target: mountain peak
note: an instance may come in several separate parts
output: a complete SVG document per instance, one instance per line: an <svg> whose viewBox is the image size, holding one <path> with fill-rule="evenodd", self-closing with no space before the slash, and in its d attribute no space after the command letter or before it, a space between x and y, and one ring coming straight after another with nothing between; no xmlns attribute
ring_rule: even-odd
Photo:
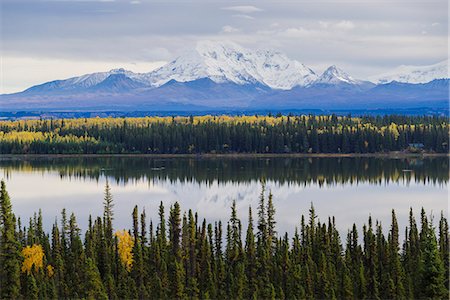
<svg viewBox="0 0 450 300"><path fill-rule="evenodd" d="M231 51L238 52L244 52L247 50L246 49L234 42L225 40L226 41L201 40L203 41L198 41L195 48L197 52L203 54L215 52L233 52Z"/></svg>
<svg viewBox="0 0 450 300"><path fill-rule="evenodd" d="M274 89L290 89L295 86L304 86L314 81L317 77L313 71L304 65L297 61L291 60L281 53L274 51L249 50L233 42L228 42L202 41L197 43L195 51L188 52L148 75L149 79L153 86L159 86L173 79L180 82L192 81L202 78L209 78L217 83L229 82L241 85L254 84L261 84Z"/></svg>
<svg viewBox="0 0 450 300"><path fill-rule="evenodd" d="M125 70L121 69L124 71L122 72L111 73L108 77L99 83L91 87L90 86L90 90L94 91L113 92L111 93L125 92L144 87L143 83L136 81L132 79L125 74Z"/></svg>
<svg viewBox="0 0 450 300"><path fill-rule="evenodd" d="M371 81L383 84L388 83L394 81L406 83L426 83L431 81L437 79L449 78L449 59L442 61L435 64L423 66L402 65L389 72L375 76L370 77Z"/></svg>
<svg viewBox="0 0 450 300"><path fill-rule="evenodd" d="M107 73L116 74L122 74L127 72L131 72L132 71L128 71L123 68L114 68L116 69L112 69Z"/></svg>
<svg viewBox="0 0 450 300"><path fill-rule="evenodd" d="M323 74L313 83L318 84L330 84L332 85L345 83L343 84L359 84L360 82L361 81L356 80L341 69L336 66L337 65L333 65L329 67L323 72Z"/></svg>

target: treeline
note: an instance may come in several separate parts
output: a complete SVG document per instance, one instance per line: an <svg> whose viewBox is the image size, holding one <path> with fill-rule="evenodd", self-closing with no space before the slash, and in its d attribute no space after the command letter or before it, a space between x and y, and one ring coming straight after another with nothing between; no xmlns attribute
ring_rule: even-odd
<svg viewBox="0 0 450 300"><path fill-rule="evenodd" d="M43 120L0 121L0 154L79 154L135 153L176 154L223 153L372 153L394 151L414 150L447 153L449 148L449 132L448 117L389 116L339 117L335 115L325 116L269 116L220 116L121 118L106 118Z"/></svg>
<svg viewBox="0 0 450 300"><path fill-rule="evenodd" d="M408 226L405 230L405 238L400 251L399 230L394 210L388 235L384 236L382 225L369 218L360 235L355 224L348 232L345 247L341 242L334 217L322 223L311 206L308 219L302 216L293 237L277 233L275 213L272 196L262 190L254 222L251 208L249 208L248 227L243 229L233 202L229 221L223 225L219 222L209 224L192 211L183 214L178 203L171 205L167 217L163 203L159 207L158 224L148 223L145 211L139 213L136 206L131 214L132 229L115 231L113 225L113 199L108 184L105 189L103 217L90 218L88 228L82 239L75 215L68 216L64 209L59 223L55 221L51 234L44 232L40 213L31 218L26 227L13 215L10 198L2 181L0 195L1 212L0 275L0 299L88 298L93 299L326 299L448 299L449 235L447 219L441 214L437 230L433 224L433 218L428 218L422 208L419 227L411 211Z"/></svg>

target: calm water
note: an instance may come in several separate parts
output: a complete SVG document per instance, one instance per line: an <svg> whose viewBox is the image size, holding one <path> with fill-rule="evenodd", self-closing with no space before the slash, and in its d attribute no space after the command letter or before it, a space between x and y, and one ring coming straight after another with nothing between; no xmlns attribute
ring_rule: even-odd
<svg viewBox="0 0 450 300"><path fill-rule="evenodd" d="M158 206L161 200L168 207L177 200L184 210L192 209L210 221L221 220L226 221L229 216L231 201L236 200L239 214L245 227L249 205L256 209L261 187L260 178L266 178L268 189L272 191L276 208L278 232L291 232L299 223L301 214L307 215L312 202L321 220L326 221L329 216L334 215L342 235L355 222L361 228L369 215L381 221L387 231L390 223L391 208L396 210L400 226L406 226L409 207L413 208L417 217L422 206L430 213L437 215L442 211L448 215L448 192L449 170L448 158L408 159L362 158L273 158L239 159L235 158L205 159L171 158L170 159L107 157L101 158L66 158L0 159L0 178L5 178L16 214L26 219L41 208L43 213L45 227L49 229L63 207L76 214L81 227L85 231L89 214L96 216L102 214L103 191L106 180L110 181L115 202L115 228L131 228L131 211L135 204L145 209L149 218L156 220Z"/></svg>

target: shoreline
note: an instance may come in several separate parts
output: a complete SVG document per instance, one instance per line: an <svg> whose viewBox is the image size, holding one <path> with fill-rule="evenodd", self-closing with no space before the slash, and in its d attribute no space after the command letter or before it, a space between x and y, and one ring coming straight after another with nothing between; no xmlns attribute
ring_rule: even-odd
<svg viewBox="0 0 450 300"><path fill-rule="evenodd" d="M215 154L211 153L199 154L0 154L0 160L7 159L46 158L115 158L113 157L122 158L196 158L201 159L230 158L236 159L243 158L387 158L391 159L404 158L423 158L446 157L450 157L450 153L414 153L392 152L386 153L306 153L231 153Z"/></svg>

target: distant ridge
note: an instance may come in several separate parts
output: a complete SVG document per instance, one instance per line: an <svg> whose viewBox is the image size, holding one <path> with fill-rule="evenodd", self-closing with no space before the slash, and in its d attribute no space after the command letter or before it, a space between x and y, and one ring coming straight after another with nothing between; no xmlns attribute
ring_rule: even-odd
<svg viewBox="0 0 450 300"><path fill-rule="evenodd" d="M56 110L74 110L78 111L99 110L138 111L177 110L188 111L193 109L216 110L237 108L244 109L385 109L426 107L434 109L448 106L448 61L429 66L403 66L383 75L372 77L373 82L356 79L335 65L329 67L321 75L317 75L311 68L276 51L264 50L250 50L231 42L220 42L202 41L195 48L152 72L140 73L119 69L89 74L64 80L56 80L31 87L20 93L0 95L0 111L35 110L41 111Z"/></svg>
<svg viewBox="0 0 450 300"><path fill-rule="evenodd" d="M426 83L432 81L436 79L445 79L449 78L449 59L435 64L427 66L411 66L403 65L389 72L376 76L369 77L374 83L388 83L394 81L406 83Z"/></svg>

